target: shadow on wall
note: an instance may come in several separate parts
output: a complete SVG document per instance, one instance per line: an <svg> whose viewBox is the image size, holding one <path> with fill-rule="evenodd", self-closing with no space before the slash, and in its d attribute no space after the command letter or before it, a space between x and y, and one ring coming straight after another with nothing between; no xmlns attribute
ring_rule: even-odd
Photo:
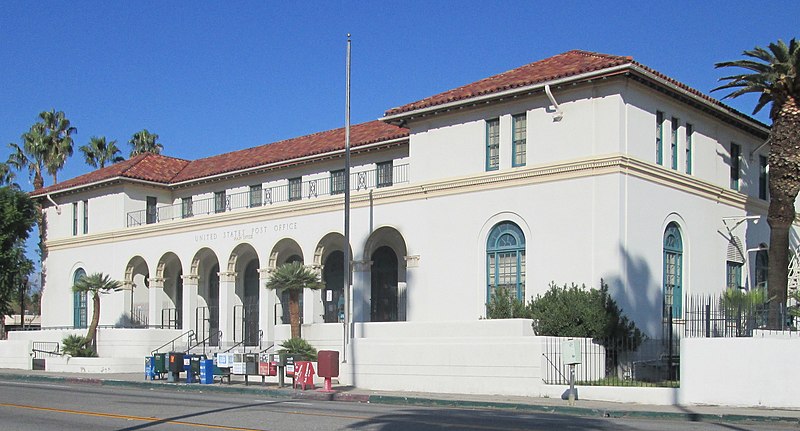
<svg viewBox="0 0 800 431"><path fill-rule="evenodd" d="M609 287L609 293L623 311L623 313L636 323L637 327L652 338L661 338L662 324L662 300L661 283L654 277L653 272L644 258L632 255L620 245L620 252L629 276L625 280L619 273L606 276L605 280Z"/></svg>

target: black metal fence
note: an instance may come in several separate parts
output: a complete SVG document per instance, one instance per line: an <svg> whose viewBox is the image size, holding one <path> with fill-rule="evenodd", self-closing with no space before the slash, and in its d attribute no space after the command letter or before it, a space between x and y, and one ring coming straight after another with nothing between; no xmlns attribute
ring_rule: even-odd
<svg viewBox="0 0 800 431"><path fill-rule="evenodd" d="M624 386L679 387L679 344L677 339L666 340L631 337L626 339L600 339L582 338L578 339L581 345L581 363L575 366L576 383L585 386L591 385L602 386ZM545 384L569 384L570 368L562 359L563 342L568 338L558 337L545 337L543 341L542 375Z"/></svg>
<svg viewBox="0 0 800 431"><path fill-rule="evenodd" d="M767 328L768 318L768 305L762 302L750 300L744 297L721 294L719 295L703 295L687 296L684 301L684 315L682 320L674 320L673 324L683 337L751 337L754 330ZM789 323L785 311L780 318L781 322Z"/></svg>

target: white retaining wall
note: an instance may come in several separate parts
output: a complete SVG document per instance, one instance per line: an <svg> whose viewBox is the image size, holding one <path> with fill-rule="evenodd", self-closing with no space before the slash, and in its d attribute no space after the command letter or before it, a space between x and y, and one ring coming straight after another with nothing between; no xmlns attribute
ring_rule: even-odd
<svg viewBox="0 0 800 431"><path fill-rule="evenodd" d="M4 368L30 370L32 369L32 342L29 340L4 340L0 342L0 367Z"/></svg>
<svg viewBox="0 0 800 431"><path fill-rule="evenodd" d="M797 358L800 358L800 338L794 337L766 335L762 338L689 338L681 340L681 383L679 404L703 404L737 406L761 406L773 408L800 408L800 369L797 365Z"/></svg>

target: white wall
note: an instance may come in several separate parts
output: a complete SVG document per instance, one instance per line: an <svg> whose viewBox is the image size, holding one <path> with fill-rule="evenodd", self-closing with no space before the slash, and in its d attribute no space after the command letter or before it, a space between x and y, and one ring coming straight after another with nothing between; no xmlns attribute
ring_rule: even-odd
<svg viewBox="0 0 800 431"><path fill-rule="evenodd" d="M680 402L684 404L699 404L722 405L750 407L754 406L776 408L800 408L800 385L795 384L800 380L800 370L797 366L795 359L800 357L800 339L796 335L792 338L773 337L733 338L686 338L681 340L681 375Z"/></svg>

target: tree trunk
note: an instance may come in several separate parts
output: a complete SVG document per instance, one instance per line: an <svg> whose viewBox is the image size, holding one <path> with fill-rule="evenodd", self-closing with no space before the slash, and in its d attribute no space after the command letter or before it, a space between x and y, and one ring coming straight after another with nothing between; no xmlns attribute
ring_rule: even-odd
<svg viewBox="0 0 800 431"><path fill-rule="evenodd" d="M93 312L91 324L90 324L86 338L86 345L90 345L95 355L97 354L96 335L99 322L100 306L100 296L98 292L94 292L93 297Z"/></svg>
<svg viewBox="0 0 800 431"><path fill-rule="evenodd" d="M788 98L776 116L770 133L769 176L770 206L767 220L771 230L770 236L768 277L769 313L769 328L774 329L782 329L786 323L783 319L787 296L790 246L789 235L796 217L795 203L800 187L800 111L794 99Z"/></svg>
<svg viewBox="0 0 800 431"><path fill-rule="evenodd" d="M291 331L291 338L301 338L300 329L299 297L299 292L295 290L289 290L289 308Z"/></svg>

